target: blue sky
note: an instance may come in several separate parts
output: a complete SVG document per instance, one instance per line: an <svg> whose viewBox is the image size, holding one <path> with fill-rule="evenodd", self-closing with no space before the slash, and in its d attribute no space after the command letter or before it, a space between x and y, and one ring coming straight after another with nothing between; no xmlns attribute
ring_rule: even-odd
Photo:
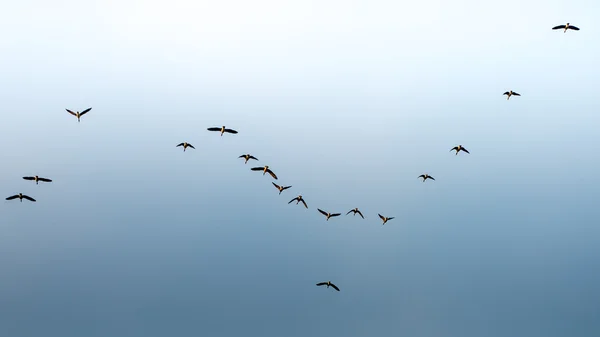
<svg viewBox="0 0 600 337"><path fill-rule="evenodd" d="M17 337L54 336L395 336L598 336L600 328L596 315L600 304L598 177L600 50L597 45L599 4L593 1L418 2L366 1L174 1L164 2L142 1L23 1L6 4L0 15L0 55L2 118L0 125L3 160L0 182L5 197L22 191L39 202L3 201L0 225L0 323L2 335ZM280 177L278 183L294 186L279 196L269 177L251 171L237 156L251 152ZM344 216L327 221L315 208L342 213L359 206L367 219ZM205 128L225 125L240 133L221 137ZM20 178L37 174L55 181L37 186ZM300 193L305 197L310 210L286 202ZM341 292L315 287L315 283L330 280L340 286ZM94 108L78 122L63 109L80 110ZM551 27L569 22L581 31L551 31ZM472 153L455 155L448 149L462 143ZM174 146L185 140L197 148L184 152ZM396 217L383 227L376 213ZM502 93L511 89L523 95L506 100ZM437 179L423 183L416 176L426 172Z"/></svg>

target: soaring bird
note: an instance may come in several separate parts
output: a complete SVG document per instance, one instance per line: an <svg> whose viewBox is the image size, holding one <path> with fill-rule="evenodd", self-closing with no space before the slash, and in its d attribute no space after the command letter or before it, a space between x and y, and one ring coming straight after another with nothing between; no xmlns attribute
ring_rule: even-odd
<svg viewBox="0 0 600 337"><path fill-rule="evenodd" d="M294 201L298 201L297 202L298 205L301 201L304 204L305 208L309 208L308 207L306 203L301 195L298 196L289 201L288 204L289 204Z"/></svg>
<svg viewBox="0 0 600 337"><path fill-rule="evenodd" d="M317 210L322 214L326 216L326 221L328 221L330 217L334 217L339 216L342 214L340 213L335 213L331 214L333 213L326 212L320 209Z"/></svg>
<svg viewBox="0 0 600 337"><path fill-rule="evenodd" d="M556 26L551 29L555 30L560 29L564 29L564 32L565 34L568 29L577 30L575 31L581 30L578 27L570 25L568 22L566 25L562 25Z"/></svg>
<svg viewBox="0 0 600 337"><path fill-rule="evenodd" d="M183 146L183 151L185 152L187 147L191 147L189 148L195 149L195 148L192 144L185 142L183 142L179 144L175 147Z"/></svg>
<svg viewBox="0 0 600 337"><path fill-rule="evenodd" d="M37 185L39 181L46 182L52 182L52 180L51 179L43 178L40 177L36 175L37 176L33 176L23 177L23 179L28 180L32 180L36 182Z"/></svg>
<svg viewBox="0 0 600 337"><path fill-rule="evenodd" d="M255 157L249 154L243 154L245 155L241 155L237 158L243 158L245 159L245 163L246 165L249 159L253 159L258 161L259 160Z"/></svg>
<svg viewBox="0 0 600 337"><path fill-rule="evenodd" d="M351 212L355 213L353 214L354 216L358 213L364 220L364 216L363 215L358 208L354 208L356 209L353 209L346 213L346 215L350 214Z"/></svg>
<svg viewBox="0 0 600 337"><path fill-rule="evenodd" d="M511 90L509 91L508 91L504 93L503 94L503 95L507 95L507 100L509 100L511 96L522 96L518 93L514 92Z"/></svg>
<svg viewBox="0 0 600 337"><path fill-rule="evenodd" d="M269 166L265 166L263 167L257 167L251 168L251 170L256 171L263 171L263 175L265 175L265 173L269 173L274 179L278 180L277 176L269 169Z"/></svg>
<svg viewBox="0 0 600 337"><path fill-rule="evenodd" d="M280 194L285 190L290 188L293 186L282 186L278 185L273 182L271 183L279 190L279 194Z"/></svg>
<svg viewBox="0 0 600 337"><path fill-rule="evenodd" d="M423 182L428 179L435 180L433 177L427 174L423 174L418 177L419 178L423 178Z"/></svg>
<svg viewBox="0 0 600 337"><path fill-rule="evenodd" d="M36 202L36 200L28 196L21 193L19 193L19 194L11 196L6 198L6 200L12 200L18 198L19 198L22 203L23 198L29 200L33 202Z"/></svg>
<svg viewBox="0 0 600 337"><path fill-rule="evenodd" d="M220 127L213 127L206 129L209 131L216 131L221 133L221 137L223 134L223 133L227 132L228 133L235 134L239 133L237 131L232 129L228 129L224 126Z"/></svg>
<svg viewBox="0 0 600 337"><path fill-rule="evenodd" d="M76 116L78 120L79 123L80 121L80 117L82 116L91 110L93 108L89 107L91 108L86 109L81 112L77 111L78 112L74 112L68 109L65 110L74 116Z"/></svg>
<svg viewBox="0 0 600 337"><path fill-rule="evenodd" d="M468 150L461 145L457 145L459 146L456 146L449 151L457 150L456 151L456 155L461 151L463 151L467 153L468 155L470 152Z"/></svg>
<svg viewBox="0 0 600 337"><path fill-rule="evenodd" d="M338 291L340 291L340 289L335 285L329 281L325 282L318 283L315 285L320 286L326 285L328 289L331 285L331 287Z"/></svg>
<svg viewBox="0 0 600 337"><path fill-rule="evenodd" d="M385 217L380 214L378 214L381 219L382 219L383 223L384 226L386 222L390 220L394 219L394 217Z"/></svg>

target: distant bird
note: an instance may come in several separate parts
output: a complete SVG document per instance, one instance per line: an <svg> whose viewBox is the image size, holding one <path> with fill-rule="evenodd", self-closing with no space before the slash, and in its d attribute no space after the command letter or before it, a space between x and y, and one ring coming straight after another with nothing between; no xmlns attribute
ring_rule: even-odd
<svg viewBox="0 0 600 337"><path fill-rule="evenodd" d="M195 148L192 144L185 142L183 142L179 144L175 147L183 146L183 151L185 152L187 147L191 147L189 148L195 149Z"/></svg>
<svg viewBox="0 0 600 337"><path fill-rule="evenodd" d="M304 204L305 208L309 208L308 207L306 203L301 195L300 195L295 198L294 198L287 203L289 204L294 201L298 201L297 202L298 205L301 201Z"/></svg>
<svg viewBox="0 0 600 337"><path fill-rule="evenodd" d="M433 177L427 174L423 174L418 177L419 178L423 178L423 182L428 179L435 180Z"/></svg>
<svg viewBox="0 0 600 337"><path fill-rule="evenodd" d="M293 186L282 186L278 185L273 182L271 183L279 190L279 194L280 194L285 190L290 188Z"/></svg>
<svg viewBox="0 0 600 337"><path fill-rule="evenodd" d="M315 285L320 286L326 285L328 289L331 285L331 287L338 291L340 291L340 289L335 285L329 281L325 282L318 283Z"/></svg>
<svg viewBox="0 0 600 337"><path fill-rule="evenodd" d="M263 171L263 175L265 175L265 173L269 173L274 179L278 180L277 176L269 169L269 166L265 166L263 167L257 167L251 168L251 170L256 171Z"/></svg>
<svg viewBox="0 0 600 337"><path fill-rule="evenodd" d="M37 185L39 181L46 182L52 182L52 180L51 179L43 178L40 177L36 175L37 176L33 176L23 177L23 179L28 180L32 180L36 182Z"/></svg>
<svg viewBox="0 0 600 337"><path fill-rule="evenodd" d="M457 145L459 146L456 146L449 151L451 151L455 150L456 151L456 155L461 151L463 151L467 153L468 155L470 152L468 150L461 145Z"/></svg>
<svg viewBox="0 0 600 337"><path fill-rule="evenodd" d="M514 92L511 90L506 92L502 95L507 95L507 100L510 99L511 96L522 96L518 93Z"/></svg>
<svg viewBox="0 0 600 337"><path fill-rule="evenodd" d="M19 194L11 196L6 198L6 200L12 200L18 198L19 198L22 203L23 198L29 200L33 202L36 202L36 200L28 196L21 193L19 193Z"/></svg>
<svg viewBox="0 0 600 337"><path fill-rule="evenodd" d="M78 120L79 123L80 121L80 117L82 116L91 110L92 109L91 107L87 109L82 111L83 112L76 111L78 112L74 112L68 109L65 110L74 116L76 116Z"/></svg>
<svg viewBox="0 0 600 337"><path fill-rule="evenodd" d="M237 158L243 158L245 159L245 163L246 165L249 159L253 159L258 161L259 160L255 157L249 154L243 154L245 155L241 155Z"/></svg>
<svg viewBox="0 0 600 337"><path fill-rule="evenodd" d="M386 222L390 220L394 219L394 217L385 217L380 214L378 214L381 219L382 219L383 223L384 226Z"/></svg>
<svg viewBox="0 0 600 337"><path fill-rule="evenodd" d="M209 131L216 131L221 133L221 137L223 134L223 133L227 132L228 133L235 134L239 133L235 130L231 129L224 128L226 127L224 126L220 127L213 127L206 129Z"/></svg>
<svg viewBox="0 0 600 337"><path fill-rule="evenodd" d="M346 215L350 214L351 212L355 213L353 214L354 216L358 213L364 220L364 217L362 213L360 212L358 208L356 208L351 210L347 213L346 214Z"/></svg>
<svg viewBox="0 0 600 337"><path fill-rule="evenodd" d="M328 221L330 217L334 217L339 216L342 214L340 213L335 213L331 214L333 213L326 212L320 209L317 210L322 214L326 216L326 221Z"/></svg>
<svg viewBox="0 0 600 337"><path fill-rule="evenodd" d="M577 30L581 30L578 27L570 25L568 22L566 25L562 25L556 26L551 29L555 30L560 29L564 29L564 32L565 34L568 29L579 31Z"/></svg>

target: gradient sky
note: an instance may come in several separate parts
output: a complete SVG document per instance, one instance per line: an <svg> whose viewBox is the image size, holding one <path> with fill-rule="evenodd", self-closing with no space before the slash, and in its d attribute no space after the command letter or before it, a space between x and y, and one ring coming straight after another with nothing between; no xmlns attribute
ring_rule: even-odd
<svg viewBox="0 0 600 337"><path fill-rule="evenodd" d="M600 5L597 1L262 1L116 1L22 1L4 3L0 12L0 142L3 146L0 185L4 197L23 191L39 202L1 201L0 220L0 335L13 337L312 336L508 337L600 336L599 157ZM279 196L269 177L251 171L237 155L251 153L275 171L281 184L294 186ZM316 207L337 213L359 206L367 219L343 215L326 222ZM240 133L221 137L205 128L225 125ZM20 177L37 174L55 181L37 186ZM64 109L79 110L94 108L79 122ZM286 202L301 192L310 210ZM315 287L315 283L331 279L342 291ZM551 27L570 22L581 31L552 31ZM448 150L460 143L472 153L455 155ZM197 147L184 153L174 146L186 140ZM376 213L396 217L383 227ZM506 100L502 93L511 89L523 95ZM416 176L426 172L437 179L423 183Z"/></svg>

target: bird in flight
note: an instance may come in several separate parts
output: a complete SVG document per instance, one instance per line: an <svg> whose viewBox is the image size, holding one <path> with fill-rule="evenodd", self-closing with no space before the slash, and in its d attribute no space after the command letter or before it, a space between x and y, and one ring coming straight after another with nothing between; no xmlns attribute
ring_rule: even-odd
<svg viewBox="0 0 600 337"><path fill-rule="evenodd" d="M332 213L334 214L327 212L326 212L320 209L317 210L322 214L326 216L326 221L328 221L330 217L335 217L341 215L341 213Z"/></svg>
<svg viewBox="0 0 600 337"><path fill-rule="evenodd" d="M298 201L297 202L298 205L301 201L304 204L305 208L309 208L308 207L306 203L301 195L298 196L289 201L288 204L289 204L294 201Z"/></svg>
<svg viewBox="0 0 600 337"><path fill-rule="evenodd" d="M183 151L185 152L187 147L191 147L189 148L195 149L195 148L192 144L185 142L183 142L179 144L175 147L183 146Z"/></svg>
<svg viewBox="0 0 600 337"><path fill-rule="evenodd" d="M65 110L74 116L76 116L78 120L79 123L80 121L80 117L82 116L91 110L93 108L89 107L91 108L86 109L81 112L77 111L78 112L74 112L68 109Z"/></svg>
<svg viewBox="0 0 600 337"><path fill-rule="evenodd" d="M418 177L419 178L423 178L423 182L428 179L435 180L433 177L427 174L423 174Z"/></svg>
<svg viewBox="0 0 600 337"><path fill-rule="evenodd" d="M577 31L580 30L578 27L570 25L568 22L566 25L562 25L556 26L552 28L553 30L564 29L564 34L569 29Z"/></svg>
<svg viewBox="0 0 600 337"><path fill-rule="evenodd" d="M19 198L22 203L23 198L29 200L33 202L36 202L36 200L28 196L21 193L19 193L19 194L11 196L6 198L6 200L12 200L18 198Z"/></svg>
<svg viewBox="0 0 600 337"><path fill-rule="evenodd" d="M228 133L235 134L239 133L237 131L232 129L228 129L224 126L220 127L213 127L206 129L209 131L216 131L221 133L221 136L223 136L223 133L227 132Z"/></svg>
<svg viewBox="0 0 600 337"><path fill-rule="evenodd" d="M340 289L335 285L329 281L325 282L318 283L315 285L320 286L326 285L328 289L331 285L331 287L338 291L340 291Z"/></svg>
<svg viewBox="0 0 600 337"><path fill-rule="evenodd" d="M241 155L237 158L244 158L245 160L245 164L247 164L248 160L253 159L258 161L259 160L255 157L249 154L243 154L245 155Z"/></svg>
<svg viewBox="0 0 600 337"><path fill-rule="evenodd" d="M394 219L394 217L385 217L380 214L378 214L381 219L382 219L383 223L384 226L386 222L390 220Z"/></svg>
<svg viewBox="0 0 600 337"><path fill-rule="evenodd" d="M353 214L354 216L358 213L364 220L364 216L363 215L358 208L354 208L356 209L353 209L346 213L346 215L350 214L351 212L355 213Z"/></svg>
<svg viewBox="0 0 600 337"><path fill-rule="evenodd" d="M51 179L43 178L40 177L36 175L37 176L33 176L23 177L23 179L28 180L32 180L36 182L37 185L39 181L46 182L52 182L52 180Z"/></svg>
<svg viewBox="0 0 600 337"><path fill-rule="evenodd" d="M277 176L269 169L269 166L265 166L263 167L257 167L251 168L251 170L256 171L263 171L263 175L265 175L265 173L269 173L274 179L278 180Z"/></svg>
<svg viewBox="0 0 600 337"><path fill-rule="evenodd" d="M470 152L468 150L461 145L457 145L459 146L456 146L449 151L451 151L455 150L456 151L456 155L461 151L463 151L467 153L468 155Z"/></svg>
<svg viewBox="0 0 600 337"><path fill-rule="evenodd" d="M514 92L511 90L506 92L502 95L507 95L507 100L509 100L511 96L522 96L518 93Z"/></svg>
<svg viewBox="0 0 600 337"><path fill-rule="evenodd" d="M279 190L279 194L280 194L285 190L290 188L293 186L282 186L278 185L273 182L271 183Z"/></svg>

